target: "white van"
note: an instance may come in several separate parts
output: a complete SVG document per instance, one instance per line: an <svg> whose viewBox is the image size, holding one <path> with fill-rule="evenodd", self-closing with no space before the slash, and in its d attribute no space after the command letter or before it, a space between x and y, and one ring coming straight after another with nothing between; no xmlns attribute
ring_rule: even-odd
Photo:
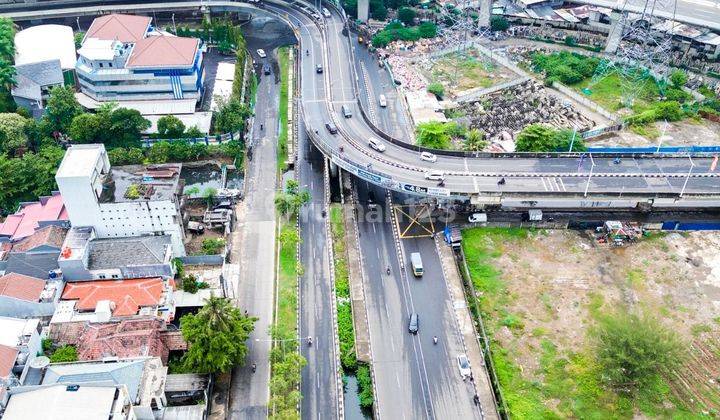
<svg viewBox="0 0 720 420"><path fill-rule="evenodd" d="M385 107L387 106L387 102L386 98L384 94L380 94L382 95L379 95L379 104L381 107Z"/></svg>
<svg viewBox="0 0 720 420"><path fill-rule="evenodd" d="M386 150L386 146L379 140L375 138L371 137L368 142L369 146L373 149L379 152L383 152Z"/></svg>
<svg viewBox="0 0 720 420"><path fill-rule="evenodd" d="M411 253L410 257L412 269L413 273L415 277L422 277L423 273L424 273L422 261L420 253L414 252L415 253Z"/></svg>
<svg viewBox="0 0 720 420"><path fill-rule="evenodd" d="M323 16L326 18L330 18L332 16L327 8L323 8L322 11Z"/></svg>

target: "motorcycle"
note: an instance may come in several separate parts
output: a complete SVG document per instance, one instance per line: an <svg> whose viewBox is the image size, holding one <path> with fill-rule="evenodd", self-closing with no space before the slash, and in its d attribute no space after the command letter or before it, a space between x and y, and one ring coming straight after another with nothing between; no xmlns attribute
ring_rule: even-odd
<svg viewBox="0 0 720 420"><path fill-rule="evenodd" d="M436 345L438 341L438 337L436 336L434 336L433 339L433 343Z"/></svg>
<svg viewBox="0 0 720 420"><path fill-rule="evenodd" d="M307 339L307 343L309 347L312 346L312 337L308 337Z"/></svg>

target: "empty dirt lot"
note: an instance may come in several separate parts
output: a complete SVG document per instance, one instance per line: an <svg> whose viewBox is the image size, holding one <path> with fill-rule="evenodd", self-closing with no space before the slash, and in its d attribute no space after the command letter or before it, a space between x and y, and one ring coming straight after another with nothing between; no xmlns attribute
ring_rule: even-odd
<svg viewBox="0 0 720 420"><path fill-rule="evenodd" d="M473 282L479 291L482 310L493 341L493 358L512 416L518 418L628 418L632 417L693 418L717 415L720 404L720 233L706 232L657 234L623 248L610 248L595 243L590 233L560 230L535 232L516 229L480 229L464 231L464 247ZM643 395L633 401L608 390L602 384L602 374L595 359L590 331L600 315L619 308L652 316L679 336L688 353L683 368L665 376L663 388L652 395Z"/></svg>

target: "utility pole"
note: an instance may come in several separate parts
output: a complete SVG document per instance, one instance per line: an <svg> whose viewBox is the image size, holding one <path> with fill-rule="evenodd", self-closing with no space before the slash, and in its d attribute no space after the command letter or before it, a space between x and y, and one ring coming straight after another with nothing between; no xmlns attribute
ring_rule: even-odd
<svg viewBox="0 0 720 420"><path fill-rule="evenodd" d="M685 190L694 167L694 163L692 159L692 156L688 155L691 165L686 178L683 185L682 189L680 193L680 197L682 198L684 194Z"/></svg>
<svg viewBox="0 0 720 420"><path fill-rule="evenodd" d="M584 197L587 197L588 189L589 191L589 186L594 170L595 165L594 160L592 156L592 154L589 154L591 161L591 168L589 176L587 181L585 190L584 195Z"/></svg>

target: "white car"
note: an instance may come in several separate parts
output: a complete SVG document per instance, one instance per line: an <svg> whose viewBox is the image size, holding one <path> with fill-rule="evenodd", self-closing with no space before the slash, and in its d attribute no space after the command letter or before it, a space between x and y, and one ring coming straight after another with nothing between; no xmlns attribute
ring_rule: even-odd
<svg viewBox="0 0 720 420"><path fill-rule="evenodd" d="M332 16L327 8L323 8L322 11L324 17L326 18L330 18Z"/></svg>
<svg viewBox="0 0 720 420"><path fill-rule="evenodd" d="M382 95L379 95L379 103L380 107L385 107L387 106L387 102L386 98L384 94L380 94Z"/></svg>
<svg viewBox="0 0 720 420"><path fill-rule="evenodd" d="M437 159L437 156L429 152L422 152L420 155L420 159L424 161L435 163Z"/></svg>
<svg viewBox="0 0 720 420"><path fill-rule="evenodd" d="M257 49L256 51L259 57L262 58L266 58L266 54L264 50L262 49Z"/></svg>
<svg viewBox="0 0 720 420"><path fill-rule="evenodd" d="M468 217L468 221L471 223L486 223L487 221L487 214L485 213L473 213Z"/></svg>
<svg viewBox="0 0 720 420"><path fill-rule="evenodd" d="M469 362L467 356L464 354L462 354L457 356L457 360L460 373L462 378L470 377L471 375L471 371Z"/></svg>
<svg viewBox="0 0 720 420"><path fill-rule="evenodd" d="M369 146L375 150L382 153L386 150L386 146L379 140L371 137L368 142Z"/></svg>
<svg viewBox="0 0 720 420"><path fill-rule="evenodd" d="M444 173L439 171L428 171L426 172L425 172L424 176L426 180L439 181L444 181L445 177Z"/></svg>

